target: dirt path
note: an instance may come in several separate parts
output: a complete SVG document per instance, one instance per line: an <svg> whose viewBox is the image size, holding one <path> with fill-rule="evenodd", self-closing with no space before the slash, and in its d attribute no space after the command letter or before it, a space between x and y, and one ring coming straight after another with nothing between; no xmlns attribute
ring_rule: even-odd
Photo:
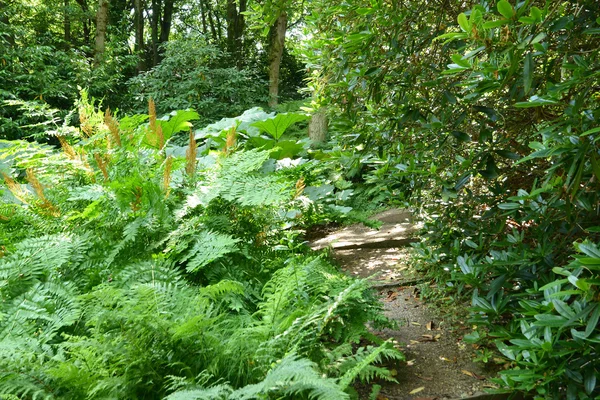
<svg viewBox="0 0 600 400"><path fill-rule="evenodd" d="M374 217L384 223L378 231L361 225L355 225L339 230L311 243L313 249L332 247L334 257L348 274L371 279L379 289L387 317L398 322L398 329L374 332L384 339L393 338L397 340L408 361L397 368L397 384L384 384L378 399L401 400L435 400L468 398L477 399L499 399L504 397L482 396L483 390L490 385L486 380L486 372L475 362L473 348L461 341L461 324L454 321L455 326L449 325L454 318L448 318L421 301L416 283L420 280L413 273L409 264L410 243L415 241L414 235L419 228L407 210L392 209L379 214Z"/></svg>

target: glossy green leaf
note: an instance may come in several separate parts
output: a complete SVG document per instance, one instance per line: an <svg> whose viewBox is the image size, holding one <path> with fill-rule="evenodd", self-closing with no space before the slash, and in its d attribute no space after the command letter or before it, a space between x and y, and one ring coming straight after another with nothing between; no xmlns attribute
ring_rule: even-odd
<svg viewBox="0 0 600 400"><path fill-rule="evenodd" d="M196 111L190 110L178 110L171 113L167 121L161 120L156 121L161 125L165 139L169 138L175 133L189 130L192 126L191 121L200 119L199 115Z"/></svg>
<svg viewBox="0 0 600 400"><path fill-rule="evenodd" d="M452 136L454 136L458 141L463 142L467 142L471 141L471 137L467 134L465 132L457 131L454 131L450 132Z"/></svg>
<svg viewBox="0 0 600 400"><path fill-rule="evenodd" d="M509 21L508 19L500 19L498 20L485 22L483 25L483 28L487 29L491 29L506 25Z"/></svg>
<svg viewBox="0 0 600 400"><path fill-rule="evenodd" d="M510 210L519 209L521 206L521 204L517 203L500 203L499 205L498 203L498 208L505 210Z"/></svg>
<svg viewBox="0 0 600 400"><path fill-rule="evenodd" d="M588 243L576 243L575 245L578 250L583 253L589 256L590 257L596 258L600 258L600 250L595 246Z"/></svg>
<svg viewBox="0 0 600 400"><path fill-rule="evenodd" d="M597 377L593 367L591 367L586 370L584 377L584 386L585 390L588 395L591 395L594 390L595 390L596 386Z"/></svg>
<svg viewBox="0 0 600 400"><path fill-rule="evenodd" d="M597 304L594 309L590 316L586 325L585 334L586 337L589 337L598 327L598 323L600 316L600 305L598 304Z"/></svg>
<svg viewBox="0 0 600 400"><path fill-rule="evenodd" d="M514 160L517 160L521 158L522 157L518 154L507 150L497 150L494 152L500 156L506 158Z"/></svg>
<svg viewBox="0 0 600 400"><path fill-rule="evenodd" d="M552 105L557 103L557 101L551 99L545 98L538 96L532 96L529 100L528 102L519 102L515 104L516 109L517 108L525 108L538 107L548 105Z"/></svg>
<svg viewBox="0 0 600 400"><path fill-rule="evenodd" d="M500 0L497 4L497 8L499 13L505 17L505 18L510 19L514 16L515 13L513 7L508 1L504 0Z"/></svg>
<svg viewBox="0 0 600 400"><path fill-rule="evenodd" d="M372 8L359 8L355 11L359 14L362 15L370 15L375 13L376 11L376 9Z"/></svg>
<svg viewBox="0 0 600 400"><path fill-rule="evenodd" d="M447 42L457 39L464 39L468 37L467 33L451 32L449 33L443 34L435 38L434 41L436 40L440 40L447 39Z"/></svg>
<svg viewBox="0 0 600 400"><path fill-rule="evenodd" d="M537 326L544 326L555 327L557 328L562 327L567 320L566 318L561 316L548 314L540 314L533 316L537 321L533 323Z"/></svg>
<svg viewBox="0 0 600 400"><path fill-rule="evenodd" d="M464 13L460 13L458 16L457 20L459 25L464 32L469 33L470 33L472 28L470 23L467 17Z"/></svg>
<svg viewBox="0 0 600 400"><path fill-rule="evenodd" d="M534 6L533 6L530 11L530 16L537 22L541 22L542 20L542 12L538 7Z"/></svg>
<svg viewBox="0 0 600 400"><path fill-rule="evenodd" d="M600 127L595 127L597 128L594 128L587 130L580 134L580 136L585 136L596 133L600 132Z"/></svg>

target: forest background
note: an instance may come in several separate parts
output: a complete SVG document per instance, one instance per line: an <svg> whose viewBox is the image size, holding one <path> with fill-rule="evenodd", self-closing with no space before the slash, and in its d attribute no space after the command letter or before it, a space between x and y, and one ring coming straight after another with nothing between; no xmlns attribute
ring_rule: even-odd
<svg viewBox="0 0 600 400"><path fill-rule="evenodd" d="M444 303L469 302L472 331L463 340L478 345L480 361L503 367L494 382L498 391L522 391L541 398L589 399L599 397L600 241L600 4L595 1L383 1L178 1L1 0L0 7L0 169L2 173L0 288L2 300L0 393L21 398L346 398L358 395L351 384L357 380L395 379L378 361L403 359L392 343L375 338L364 325L388 325L367 282L344 277L325 257L310 252L303 244L303 231L316 223L363 221L375 205L411 206L424 222L421 242L415 245L413 263L439 290L426 294ZM329 116L329 136L319 144L306 136L309 115Z"/></svg>

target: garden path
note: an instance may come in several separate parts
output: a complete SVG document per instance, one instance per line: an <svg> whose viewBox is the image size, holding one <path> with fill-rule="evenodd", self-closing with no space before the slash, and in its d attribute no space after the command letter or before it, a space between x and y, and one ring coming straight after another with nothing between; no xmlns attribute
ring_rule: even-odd
<svg viewBox="0 0 600 400"><path fill-rule="evenodd" d="M487 387L494 387L486 380L489 373L481 364L475 362L475 348L461 340L463 335L470 331L467 323L423 301L420 293L431 283L421 278L410 266L410 243L418 240L415 236L420 228L408 210L392 209L372 217L382 222L382 226L377 230L358 224L341 229L309 243L314 250L330 247L333 255L343 270L354 276L372 280L381 297L386 315L397 322L398 328L373 332L384 339L394 338L408 361L391 367L396 373L397 384L384 383L377 400L417 400L472 399L499 400L507 397L482 394Z"/></svg>

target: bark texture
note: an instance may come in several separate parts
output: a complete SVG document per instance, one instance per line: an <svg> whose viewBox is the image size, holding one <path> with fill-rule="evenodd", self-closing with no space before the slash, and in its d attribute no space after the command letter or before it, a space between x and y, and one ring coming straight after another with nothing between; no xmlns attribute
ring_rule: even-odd
<svg viewBox="0 0 600 400"><path fill-rule="evenodd" d="M287 28L287 13L283 10L279 16L271 27L269 33L270 42L269 51L269 106L273 107L278 104L279 92L279 84L280 68L285 42L285 36Z"/></svg>
<svg viewBox="0 0 600 400"><path fill-rule="evenodd" d="M247 0L227 0L227 16L226 20L227 24L227 44L228 50L234 59L238 68L242 67L244 58L243 51L243 37L245 26L245 22L244 13L247 9Z"/></svg>
<svg viewBox="0 0 600 400"><path fill-rule="evenodd" d="M94 66L97 67L101 64L104 55L106 42L106 33L108 22L108 16L109 4L108 0L99 0L98 9L96 16L96 28L95 47Z"/></svg>
<svg viewBox="0 0 600 400"><path fill-rule="evenodd" d="M308 126L308 131L309 137L313 143L318 143L323 142L327 140L328 125L328 121L326 113L326 108L322 107L313 114Z"/></svg>

